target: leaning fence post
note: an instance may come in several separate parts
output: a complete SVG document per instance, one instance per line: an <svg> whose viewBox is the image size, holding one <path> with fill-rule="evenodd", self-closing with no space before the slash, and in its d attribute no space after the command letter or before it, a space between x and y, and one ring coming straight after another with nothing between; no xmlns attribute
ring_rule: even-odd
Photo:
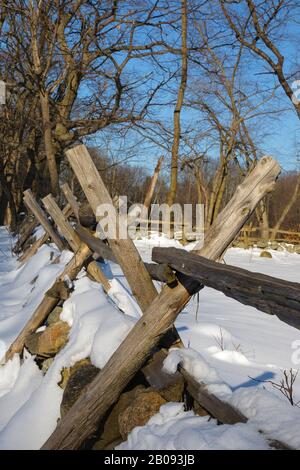
<svg viewBox="0 0 300 470"><path fill-rule="evenodd" d="M118 398L124 388L134 375L138 371L161 337L170 327L174 322L177 316L187 303L192 295L198 291L200 285L191 279L172 288L165 286L130 332L111 358L65 416L61 420L53 433L42 448L47 449L77 449L95 430L99 421L105 414L109 408ZM248 219L263 196L273 189L275 181L280 171L278 163L269 157L264 157L239 187L231 200L219 215L207 234L205 246L195 252L210 259L216 259L220 257Z"/></svg>
<svg viewBox="0 0 300 470"><path fill-rule="evenodd" d="M64 245L58 234L57 234L47 218L44 212L37 202L32 193L30 189L29 189L24 192L24 202L29 209L31 210L35 217L43 227L49 235L52 240L57 246L60 251L64 250Z"/></svg>
<svg viewBox="0 0 300 470"><path fill-rule="evenodd" d="M133 242L129 237L122 239L118 232L123 222L116 216L116 237L108 238L109 244L117 260L120 265L131 288L133 294L143 312L158 294L149 274ZM96 217L97 215L97 209L101 204L105 204L113 208L113 202L95 165L88 151L84 145L80 145L70 149L66 153L68 160L86 196Z"/></svg>

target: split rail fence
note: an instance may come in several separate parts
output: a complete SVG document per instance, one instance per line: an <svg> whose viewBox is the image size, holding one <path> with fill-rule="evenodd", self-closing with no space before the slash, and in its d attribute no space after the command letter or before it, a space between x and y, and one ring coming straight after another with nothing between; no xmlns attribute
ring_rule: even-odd
<svg viewBox="0 0 300 470"><path fill-rule="evenodd" d="M49 289L38 307L6 353L5 359L9 360L16 353L22 354L26 337L44 323L47 317L60 300L70 296L70 283L64 279L74 280L82 268L86 267L88 275L101 284L105 292L109 291L110 283L97 261L104 259L118 263L143 314L128 335L103 368L68 412L59 422L54 432L44 445L42 449L78 449L93 435L99 423L130 381L152 355L160 349L165 355L171 346L182 347L180 337L174 326L175 319L190 299L205 286L209 286L242 303L255 307L264 312L277 316L280 320L300 329L300 284L290 282L222 264L217 262L240 232L262 198L273 189L280 170L278 163L269 157L264 157L238 187L233 197L207 232L204 246L197 244L192 252L173 248L154 248L152 254L153 263L144 263L132 240L118 238L118 230L115 239L99 240L92 231L81 226L79 219L79 206L67 183L62 187L67 203L62 210L51 194L42 199L43 209L30 190L24 192L24 202L34 217L25 228L16 248L19 250L35 228L40 224L45 232L19 258L24 264L49 238L60 251L67 247L75 254ZM114 204L85 146L79 144L66 152L67 159L82 188L95 216L99 204ZM231 405L209 392L205 383L198 383L180 366L179 371L184 377L191 395L207 412L221 423L230 424L247 421L246 417ZM153 179L147 201L150 205L154 190ZM159 293L153 280L164 283ZM284 443L274 442L274 447L287 448ZM126 221L120 217L117 229Z"/></svg>

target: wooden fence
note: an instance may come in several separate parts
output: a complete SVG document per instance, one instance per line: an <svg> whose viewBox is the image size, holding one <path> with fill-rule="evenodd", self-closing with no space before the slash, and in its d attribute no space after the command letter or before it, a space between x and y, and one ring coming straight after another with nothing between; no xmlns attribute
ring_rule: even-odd
<svg viewBox="0 0 300 470"><path fill-rule="evenodd" d="M192 296L206 285L219 290L245 304L254 306L265 312L276 315L285 322L300 329L300 285L216 263L238 234L261 200L273 187L280 170L279 165L269 157L264 157L239 187L232 199L219 215L206 234L205 246L196 246L192 253L183 250L154 248L152 258L155 263L143 263L132 239L109 239L105 242L96 238L93 232L83 228L78 221L78 208L76 200L67 186L64 192L68 203L61 211L51 194L41 201L52 219L52 223L29 190L25 195L26 204L35 217L34 222L30 222L33 228L40 223L46 232L22 255L23 262L29 259L49 237L60 250L67 246L75 254L55 281L21 332L6 353L6 361L16 353L22 353L26 337L43 324L64 293L64 299L70 294L70 285L64 283L65 278L73 280L84 265L89 275L101 284L107 293L110 288L110 282L95 259L104 258L118 263L122 269L134 296L142 311L142 316L110 359L64 417L59 422L54 432L45 444L42 449L77 449L93 434L111 406L115 403L125 387L158 347L182 346L179 335L173 325L178 315ZM80 145L65 152L70 164L81 185L95 215L99 203L113 203L86 148ZM211 393L205 383L197 383L181 366L180 371L186 381L192 397L214 417L222 423L231 424L248 421L246 417L232 406ZM158 295L153 279L163 282L164 286ZM72 213L77 222L75 228L68 220ZM276 447L287 448L286 444L276 442Z"/></svg>

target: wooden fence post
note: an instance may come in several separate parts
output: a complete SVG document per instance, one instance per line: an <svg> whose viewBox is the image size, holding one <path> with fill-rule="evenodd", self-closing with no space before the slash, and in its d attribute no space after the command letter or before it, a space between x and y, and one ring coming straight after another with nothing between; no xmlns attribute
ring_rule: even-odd
<svg viewBox="0 0 300 470"><path fill-rule="evenodd" d="M121 217L120 219L115 211L115 218L108 214L109 223L114 224L116 221L116 238L112 237L108 239L109 244L117 260L120 265L131 288L133 294L143 312L158 294L149 274L133 242L128 236L123 239L119 236L119 228L122 228L124 221ZM91 157L88 151L84 145L80 145L66 151L66 154L69 162L86 196L96 217L98 207L102 204L106 204L114 210L113 202Z"/></svg>
<svg viewBox="0 0 300 470"><path fill-rule="evenodd" d="M163 163L164 158L165 157L161 156L158 161L151 179L150 184L145 197L143 206L144 205L147 209L149 209L151 202L153 198L154 192L157 182L162 163Z"/></svg>
<svg viewBox="0 0 300 470"><path fill-rule="evenodd" d="M59 299L55 297L50 296L46 293L43 299L16 339L12 343L5 356L5 360L7 361L12 358L15 353L21 353L24 346L26 337L37 329L44 321L53 308L57 305ZM75 278L85 262L87 260L91 253L88 247L82 244L78 250L66 266L63 271L56 279L51 288L52 292L56 287L64 281L66 277L72 280Z"/></svg>
<svg viewBox="0 0 300 470"><path fill-rule="evenodd" d="M27 222L21 235L20 236L13 249L14 252L17 253L19 252L26 241L30 236L35 228L38 226L38 222L35 217L34 219L28 222Z"/></svg>
<svg viewBox="0 0 300 470"><path fill-rule="evenodd" d="M21 263L21 265L28 261L31 257L35 255L39 248L45 243L46 243L49 237L49 235L47 232L43 235L32 244L26 251L26 252L21 255L18 259ZM62 212L64 216L64 217L68 218L71 214L72 210L69 204L67 204L64 208Z"/></svg>
<svg viewBox="0 0 300 470"><path fill-rule="evenodd" d="M47 449L77 449L96 430L97 424L111 406L118 398L123 389L134 375L138 371L161 337L170 327L174 322L178 314L187 303L192 295L198 291L200 283L187 279L173 288L165 286L124 340L103 368L65 416L61 420L53 433L42 448ZM211 259L218 259L223 253L248 219L263 196L272 190L280 170L279 165L269 157L264 157L238 188L232 199L218 216L215 222L207 233L205 246L197 249L196 252ZM92 179L87 184L92 185Z"/></svg>
<svg viewBox="0 0 300 470"><path fill-rule="evenodd" d="M57 204L51 193L42 199L42 201L47 211L51 217L58 229L59 229L73 251L75 251L79 248L80 244L80 240L78 236L67 220Z"/></svg>
<svg viewBox="0 0 300 470"><path fill-rule="evenodd" d="M63 213L58 206L55 200L51 194L50 194L44 198L43 202L48 212L74 252L78 250L81 244L81 240L73 228L65 218ZM88 272L95 280L103 285L105 291L108 292L111 287L111 285L109 281L104 274L101 269L95 261L91 261L87 267Z"/></svg>
<svg viewBox="0 0 300 470"><path fill-rule="evenodd" d="M64 183L61 187L61 188L66 199L68 203L72 208L74 214L78 222L79 220L79 205L75 197L68 184L69 183Z"/></svg>
<svg viewBox="0 0 300 470"><path fill-rule="evenodd" d="M44 212L39 205L33 195L30 189L29 189L24 192L24 202L29 209L31 210L35 217L43 227L44 229L49 235L52 240L57 246L60 251L64 250L64 245L58 234L57 234L48 220Z"/></svg>

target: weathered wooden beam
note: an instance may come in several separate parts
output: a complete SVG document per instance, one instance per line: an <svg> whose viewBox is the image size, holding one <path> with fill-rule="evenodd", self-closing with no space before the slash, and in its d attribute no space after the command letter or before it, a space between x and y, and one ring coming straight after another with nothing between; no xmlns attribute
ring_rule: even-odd
<svg viewBox="0 0 300 470"><path fill-rule="evenodd" d="M43 202L48 212L51 216L55 223L58 228L67 241L73 251L76 252L79 248L81 244L80 238L64 216L63 212L59 208L51 194L50 194L44 198ZM101 269L95 261L91 261L87 266L87 270L90 275L95 280L103 285L105 291L108 292L111 287L111 285L109 281L104 274Z"/></svg>
<svg viewBox="0 0 300 470"><path fill-rule="evenodd" d="M162 163L163 163L164 158L165 157L161 156L158 161L153 174L151 178L150 184L147 191L144 201L144 204L143 204L145 208L149 209L154 193L158 178Z"/></svg>
<svg viewBox="0 0 300 470"><path fill-rule="evenodd" d="M90 247L91 251L105 259L117 263L117 260L111 248L102 240L96 237L87 229L83 227L78 223L74 228L75 231L80 238L82 242L86 243Z"/></svg>
<svg viewBox="0 0 300 470"><path fill-rule="evenodd" d="M42 201L47 211L51 217L55 224L61 232L64 237L67 241L72 250L75 251L79 248L80 243L80 239L60 209L51 193L42 199Z"/></svg>
<svg viewBox="0 0 300 470"><path fill-rule="evenodd" d="M215 395L209 391L207 385L204 383L198 383L186 370L179 366L179 372L182 374L186 381L188 386L188 390L191 395L210 415L219 420L222 424L227 424L246 423L247 419L241 412L228 403L222 400Z"/></svg>
<svg viewBox="0 0 300 470"><path fill-rule="evenodd" d="M124 388L139 369L158 343L163 334L170 328L179 313L187 303L192 295L198 291L200 287L198 281L188 280L183 284L179 283L175 288L164 286L161 292L151 303L141 318L135 325L104 367L69 411L58 424L56 429L44 445L42 449L77 449L96 430L97 424L111 406L118 398ZM280 171L279 165L269 157L264 157L239 187L231 200L219 215L207 235L207 244L203 247L196 246L200 255L215 259L220 257L248 219L261 199L273 189L275 181Z"/></svg>
<svg viewBox="0 0 300 470"><path fill-rule="evenodd" d="M152 252L152 258L155 262L167 264L172 268L200 282L204 285L215 289L222 292L227 296L233 298L246 305L249 305L271 315L275 315L284 322L299 329L300 329L300 284L283 280L259 273L251 272L241 268L214 262L191 252L185 250L173 248L163 248L155 247Z"/></svg>
<svg viewBox="0 0 300 470"><path fill-rule="evenodd" d="M67 201L70 205L75 216L78 221L79 219L79 204L76 199L71 189L68 184L69 183L64 183L61 187L62 190L65 197Z"/></svg>
<svg viewBox="0 0 300 470"><path fill-rule="evenodd" d="M24 192L24 202L34 215L36 219L42 225L44 229L49 235L52 240L56 245L61 252L64 248L64 245L61 239L52 226L49 221L45 213L39 205L33 195L30 189L29 189Z"/></svg>
<svg viewBox="0 0 300 470"><path fill-rule="evenodd" d="M39 223L36 219L37 218L33 218L33 220L28 221L21 234L13 249L14 253L18 253L21 251L22 247L26 241L30 236L35 228L37 227Z"/></svg>
<svg viewBox="0 0 300 470"><path fill-rule="evenodd" d="M66 277L73 281L83 266L85 262L89 257L91 253L89 249L86 245L82 245L65 267L62 273L58 276L50 289L50 295L46 295L36 309L31 317L17 337L10 346L5 356L5 360L7 361L12 358L15 353L21 353L24 346L26 337L33 332L40 326L41 326L53 308L57 305L59 298L51 296L51 292L56 291L61 283L65 280Z"/></svg>
<svg viewBox="0 0 300 470"><path fill-rule="evenodd" d="M46 232L36 240L34 242L18 259L18 260L22 265L26 262L33 256L34 256L40 247L45 243L46 243L49 238L49 234Z"/></svg>
<svg viewBox="0 0 300 470"><path fill-rule="evenodd" d="M31 257L35 255L39 248L45 243L46 243L49 238L49 235L46 231L46 233L37 239L26 251L26 252L21 255L18 259L21 263L21 265L28 261ZM68 203L64 208L62 212L64 216L64 217L68 218L71 214L72 213L72 209L70 205Z"/></svg>
<svg viewBox="0 0 300 470"><path fill-rule="evenodd" d="M82 241L82 242L86 243L93 252L100 257L118 264L118 262L113 252L110 247L101 240L93 236L87 229L83 227L78 224L75 229L76 232ZM158 281L163 282L169 284L176 282L176 277L174 273L171 268L166 265L162 265L151 263L144 263L144 264L152 279Z"/></svg>
<svg viewBox="0 0 300 470"><path fill-rule="evenodd" d="M112 226L116 227L115 237L110 237L108 241L111 248L122 269L131 289L133 294L143 312L158 294L149 274L133 242L129 237L123 238L118 231L123 228L124 220L120 217L114 217L112 211L108 211L108 223ZM113 208L113 202L91 157L88 151L84 145L80 145L70 149L66 153L68 160L83 190L96 217L98 208L104 204ZM122 230L123 232L127 233L127 230Z"/></svg>

